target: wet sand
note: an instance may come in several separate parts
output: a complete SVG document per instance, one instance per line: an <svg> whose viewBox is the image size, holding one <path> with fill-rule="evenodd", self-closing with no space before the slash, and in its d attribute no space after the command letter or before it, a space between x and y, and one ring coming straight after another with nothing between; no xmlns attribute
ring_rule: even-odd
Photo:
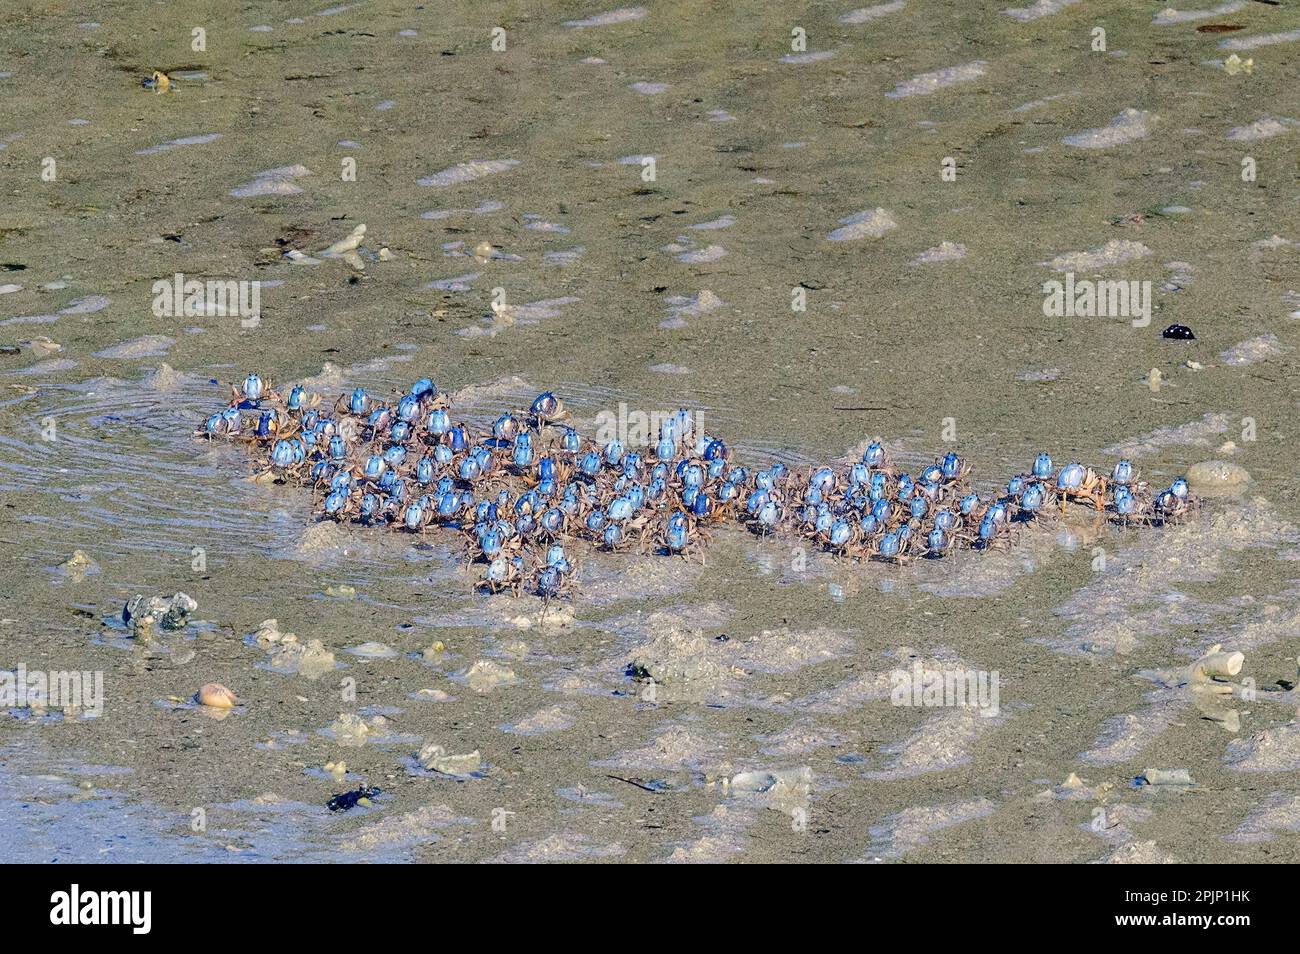
<svg viewBox="0 0 1300 954"><path fill-rule="evenodd" d="M16 708L0 713L6 806L37 804L0 837L4 860L831 861L1300 861L1300 737L1296 677L1300 509L1294 500L1296 325L1300 307L1295 11L1248 2L1200 19L1090 0L1003 7L950 3L775 7L727 21L693 3L540 7L252 4L222 19L184 0L157 9L0 13L1 58L0 346L0 541L0 669L102 671L105 707L98 717ZM535 601L480 597L449 539L320 528L308 492L252 481L245 453L191 436L249 369L278 384L310 379L330 398L357 384L384 392L429 375L482 422L553 388L585 423L625 405L650 415L688 405L753 464L838 459L878 435L911 467L956 449L989 481L1028 466L1037 452L1092 461L1128 456L1155 485L1213 458L1244 468L1252 479L1176 528L1123 530L1079 518L1029 532L1014 550L897 567L843 564L792 541L720 534L704 563L588 555L571 608L542 622ZM1001 674L1000 713L890 705L888 674L914 662ZM1153 283L1152 322L1045 316L1043 285L1063 273ZM155 281L194 278L261 282L261 320L154 314ZM1175 675L1214 643L1246 654L1236 731L1205 714ZM315 678L277 670L253 635L266 619L334 654L337 668ZM119 623L129 597L181 592L199 603L186 629L141 639ZM242 702L224 717L184 701L207 682L228 685ZM330 814L328 798L365 783L383 790L372 805ZM359 264L317 254L365 223ZM1187 769L1196 785L1133 785L1148 769ZM420 765L426 744L469 760ZM172 78L166 94L140 86L154 69ZM1195 341L1163 340L1170 323L1191 327ZM206 51L191 50L192 27L206 28ZM59 569L79 549L94 565Z"/></svg>

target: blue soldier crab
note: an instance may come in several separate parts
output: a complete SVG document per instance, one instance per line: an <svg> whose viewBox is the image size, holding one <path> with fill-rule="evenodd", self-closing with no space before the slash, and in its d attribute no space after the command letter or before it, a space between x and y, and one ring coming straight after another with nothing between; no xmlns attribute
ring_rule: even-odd
<svg viewBox="0 0 1300 954"><path fill-rule="evenodd" d="M504 410L483 430L453 418L451 400L425 378L391 397L357 387L327 406L300 385L281 395L254 373L232 388L230 405L206 419L198 435L241 441L275 480L310 484L322 518L421 534L434 526L463 536L467 559L484 567L480 590L535 593L548 603L573 592L574 542L600 550L637 549L687 557L704 548L709 528L740 525L759 535L793 533L837 557L898 563L1010 546L1020 528L1079 503L1117 523L1159 526L1184 518L1197 507L1183 478L1153 496L1130 462L1122 460L1104 477L1077 461L1058 467L1047 453L1036 456L1028 472L1015 475L997 492L981 497L970 488L971 464L954 451L912 473L892 464L881 442L871 442L858 461L793 471L780 462L756 471L736 463L726 443L703 432L691 412L682 409L663 420L657 444L643 451L615 440L598 443L579 436L558 396L544 391L524 410Z"/></svg>

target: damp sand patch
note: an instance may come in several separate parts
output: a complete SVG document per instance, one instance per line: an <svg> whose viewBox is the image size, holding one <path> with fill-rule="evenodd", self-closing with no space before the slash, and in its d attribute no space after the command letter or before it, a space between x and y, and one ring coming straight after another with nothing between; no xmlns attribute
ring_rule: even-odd
<svg viewBox="0 0 1300 954"><path fill-rule="evenodd" d="M287 556L314 564L333 563L360 558L371 558L377 554L376 541L369 539L367 534L351 532L333 521L320 521L306 527L286 553Z"/></svg>
<svg viewBox="0 0 1300 954"><path fill-rule="evenodd" d="M1073 92L1064 93L1054 94L1024 103L1009 110L1013 114L1019 114L1031 111L1058 100L1079 95Z"/></svg>
<svg viewBox="0 0 1300 954"><path fill-rule="evenodd" d="M70 359L47 359L36 363L28 367L4 372L6 376L44 376L74 369L79 366L78 362Z"/></svg>
<svg viewBox="0 0 1300 954"><path fill-rule="evenodd" d="M679 329L687 326L687 319L705 316L723 307L725 303L712 291L705 289L693 296L674 295L663 298L667 308L668 316L658 324L661 329Z"/></svg>
<svg viewBox="0 0 1300 954"><path fill-rule="evenodd" d="M849 744L848 738L837 731L820 725L808 719L800 719L778 732L755 736L755 740L761 745L760 752L765 755L783 757L806 755L827 748L836 748Z"/></svg>
<svg viewBox="0 0 1300 954"><path fill-rule="evenodd" d="M605 768L678 772L683 771L707 772L717 769L726 758L721 739L703 736L682 725L670 725L643 746L621 752L608 759L592 763L598 767Z"/></svg>
<svg viewBox="0 0 1300 954"><path fill-rule="evenodd" d="M1108 556L1105 568L1053 612L1065 625L1063 633L1029 640L1070 655L1122 655L1136 650L1145 639L1171 631L1174 626L1204 624L1212 613L1228 612L1231 607L1213 606L1191 599L1181 592L1183 586L1214 581L1231 568L1233 555L1296 543L1300 536L1295 527L1281 519L1266 501L1258 499L1212 512L1204 512L1182 524L1168 527L1158 539L1148 539Z"/></svg>
<svg viewBox="0 0 1300 954"><path fill-rule="evenodd" d="M922 657L909 647L898 647L884 655L898 661L892 668L864 673L791 703L789 708L794 711L825 715L845 713L889 698L895 684L895 673L901 670L910 670L914 663L919 662L924 670L943 671L960 667L962 663L954 656Z"/></svg>
<svg viewBox="0 0 1300 954"><path fill-rule="evenodd" d="M560 788L556 790L556 795L562 798L581 805L612 810L620 809L624 807L623 803L618 801L612 794L600 791L592 790L582 785L577 785Z"/></svg>
<svg viewBox="0 0 1300 954"><path fill-rule="evenodd" d="M526 223L524 227L529 230L548 234L559 235L569 234L570 228L560 224L546 221L540 216L536 215L525 215L524 218Z"/></svg>
<svg viewBox="0 0 1300 954"><path fill-rule="evenodd" d="M692 230L717 230L729 228L736 224L737 219L734 215L726 214L718 218L695 224L686 227Z"/></svg>
<svg viewBox="0 0 1300 954"><path fill-rule="evenodd" d="M474 160L458 164L426 177L416 180L419 186L443 188L477 180L486 176L506 171L520 164L518 160L508 159L498 160Z"/></svg>
<svg viewBox="0 0 1300 954"><path fill-rule="evenodd" d="M1029 6L1018 8L1009 8L1002 11L1005 15L1022 22L1028 22L1053 15L1082 1L1080 0L1037 0Z"/></svg>
<svg viewBox="0 0 1300 954"><path fill-rule="evenodd" d="M1300 833L1300 796L1284 792L1275 792L1266 797L1225 839L1230 842L1250 844L1275 840L1279 832Z"/></svg>
<svg viewBox="0 0 1300 954"><path fill-rule="evenodd" d="M727 780L727 791L737 804L774 811L790 815L800 810L807 811L813 786L813 773L810 766L805 765L791 768L763 768L737 773Z"/></svg>
<svg viewBox="0 0 1300 954"><path fill-rule="evenodd" d="M857 649L857 643L850 635L825 628L806 630L763 630L751 639L744 640L732 638L717 644L722 659L726 665L769 674L791 674L807 667L847 657Z"/></svg>
<svg viewBox="0 0 1300 954"><path fill-rule="evenodd" d="M583 581L583 602L595 606L606 606L629 600L646 601L679 595L692 589L704 575L705 569L699 562L671 561L621 561L617 566L591 568L592 575ZM689 370L671 366L655 366L649 369L660 373L689 374Z"/></svg>
<svg viewBox="0 0 1300 954"><path fill-rule="evenodd" d="M788 53L779 58L779 62L789 65L805 65L827 61L836 55L836 51L825 50L823 51L812 51L801 53Z"/></svg>
<svg viewBox="0 0 1300 954"><path fill-rule="evenodd" d="M501 401L518 401L535 392L536 388L524 378L516 375L506 375L491 381L468 385L452 393L453 406L473 407L477 405L485 405Z"/></svg>
<svg viewBox="0 0 1300 954"><path fill-rule="evenodd" d="M691 236L679 235L676 241L662 247L661 251L674 256L677 261L686 264L706 264L721 259L728 254L724 247L716 244L712 244L701 247Z"/></svg>
<svg viewBox="0 0 1300 954"><path fill-rule="evenodd" d="M897 780L938 772L969 763L972 757L972 748L986 734L1006 721L1005 715L989 715L991 711L969 707L943 709L928 717L914 733L905 739L882 747L880 751L891 758L885 768L864 773L865 777L874 780Z"/></svg>
<svg viewBox="0 0 1300 954"><path fill-rule="evenodd" d="M565 307L581 300L571 295L557 298L541 300L520 305L505 304L495 308L492 315L484 317L479 325L466 327L458 330L456 334L464 338L494 337L501 332L518 325L534 325L544 320L561 316Z"/></svg>
<svg viewBox="0 0 1300 954"><path fill-rule="evenodd" d="M946 598L987 598L1006 591L1016 585L1019 581L1059 558L1062 540L1069 541L1068 530L1061 528L1054 534L1049 527L1031 525L1022 529L1016 547L996 550L979 554L976 559L966 559L964 554L940 567L933 561L919 561L918 574L913 583L919 590Z"/></svg>
<svg viewBox="0 0 1300 954"><path fill-rule="evenodd" d="M345 648L344 652L362 659L373 661L394 658L400 655L396 650L384 643L376 641L368 641L357 645Z"/></svg>
<svg viewBox="0 0 1300 954"><path fill-rule="evenodd" d="M988 65L986 61L973 61L971 62L921 74L908 80L898 83L895 89L884 94L888 98L902 98L920 95L930 95L950 86L975 80L984 75Z"/></svg>
<svg viewBox="0 0 1300 954"><path fill-rule="evenodd" d="M1232 14L1244 9L1249 5L1247 0L1232 0L1210 9L1186 11L1179 11L1171 7L1161 10L1154 16L1152 23L1156 25L1169 25L1193 22Z"/></svg>
<svg viewBox="0 0 1300 954"><path fill-rule="evenodd" d="M721 705L738 698L741 680L752 674L788 675L809 667L847 657L854 652L857 643L850 636L829 629L764 631L747 640L719 635L711 638L702 631L672 626L656 633L652 639L632 649L617 660L617 665L644 686L654 685L656 696L661 692L673 700L710 701Z"/></svg>
<svg viewBox="0 0 1300 954"><path fill-rule="evenodd" d="M756 822L756 815L754 811L728 804L721 804L714 807L708 815L694 818L693 822L705 832L700 837L675 847L667 859L669 864L715 864L747 851L751 841L747 833Z"/></svg>
<svg viewBox="0 0 1300 954"><path fill-rule="evenodd" d="M432 210L421 213L420 218L426 220L440 220L459 215L485 215L504 210L506 207L504 203L496 200L486 200L477 206L470 208L457 208L442 210Z"/></svg>
<svg viewBox="0 0 1300 954"><path fill-rule="evenodd" d="M742 675L725 662L715 651L716 641L700 632L674 628L663 632L603 667L606 673L627 674L638 684L641 697L656 701L684 701L725 704L738 694L738 677Z"/></svg>
<svg viewBox="0 0 1300 954"><path fill-rule="evenodd" d="M861 25L904 9L906 5L905 0L893 0L893 2L882 3L873 6L855 9L839 17L839 22L851 25Z"/></svg>
<svg viewBox="0 0 1300 954"><path fill-rule="evenodd" d="M1220 49L1231 51L1247 51L1266 46L1300 41L1300 29L1245 37L1235 37L1222 40L1218 45Z"/></svg>
<svg viewBox="0 0 1300 954"><path fill-rule="evenodd" d="M436 290L461 293L471 291L473 287L473 282L480 278L480 273L474 272L443 279L437 279L426 284L424 288L428 290Z"/></svg>
<svg viewBox="0 0 1300 954"><path fill-rule="evenodd" d="M1078 756L1081 760L1090 765L1113 765L1133 761L1184 714L1185 702L1164 697L1136 712L1119 714L1104 720L1091 748Z"/></svg>
<svg viewBox="0 0 1300 954"><path fill-rule="evenodd" d="M963 244L944 241L938 245L930 248L918 254L913 260L912 264L931 264L955 261L965 258L967 254L967 247Z"/></svg>
<svg viewBox="0 0 1300 954"><path fill-rule="evenodd" d="M1058 255L1045 264L1059 272L1093 272L1104 268L1147 257L1152 254L1151 249L1139 242L1127 240L1111 240L1103 245L1089 250Z"/></svg>
<svg viewBox="0 0 1300 954"><path fill-rule="evenodd" d="M1105 826L1097 826L1094 819L1079 823L1079 828L1087 833L1116 844L1131 844L1135 836L1130 826L1140 825L1149 821L1155 812L1149 807L1117 803L1105 807Z"/></svg>
<svg viewBox="0 0 1300 954"><path fill-rule="evenodd" d="M237 198L253 198L269 196L282 196L298 194L304 190L294 181L300 178L312 175L311 171L301 164L293 164L259 172L254 179L231 190L230 195Z"/></svg>
<svg viewBox="0 0 1300 954"><path fill-rule="evenodd" d="M516 735L531 736L563 731L575 725L576 721L570 712L561 706L556 705L541 709L511 724L510 723L499 726L500 730L508 734Z"/></svg>
<svg viewBox="0 0 1300 954"><path fill-rule="evenodd" d="M930 844L931 836L946 829L992 815L998 806L990 799L984 797L931 806L916 806L888 816L883 822L871 827L870 832L872 840L870 861L897 860L917 849Z"/></svg>
<svg viewBox="0 0 1300 954"><path fill-rule="evenodd" d="M599 844L586 834L572 833L557 833L538 840L518 845L485 863L524 864L540 864L609 859L620 857L626 853L626 849L618 842Z"/></svg>
<svg viewBox="0 0 1300 954"><path fill-rule="evenodd" d="M1148 840L1140 842L1132 842L1118 847L1110 854L1096 863L1107 864L1136 864L1140 865L1169 864L1176 864L1180 863L1174 856L1159 847L1155 841Z"/></svg>
<svg viewBox="0 0 1300 954"><path fill-rule="evenodd" d="M707 264L719 260L727 255L726 249L719 245L711 244L701 248L675 248L671 245L664 250L675 253L675 257L678 262L690 265Z"/></svg>
<svg viewBox="0 0 1300 954"><path fill-rule="evenodd" d="M646 8L637 6L621 8L593 15L584 19L579 20L565 21L563 25L571 29L583 29L604 26L616 25L640 20L645 18L649 12Z"/></svg>
<svg viewBox="0 0 1300 954"><path fill-rule="evenodd" d="M602 622L601 627L625 637L649 639L660 633L675 630L689 631L723 629L735 614L732 608L718 601L700 604L676 604L647 613L639 611Z"/></svg>
<svg viewBox="0 0 1300 954"><path fill-rule="evenodd" d="M420 845L434 843L440 839L439 831L452 826L470 826L476 824L474 819L458 815L447 805L425 806L401 815L387 817L363 826L340 843L340 847L343 851L360 853L411 848Z"/></svg>
<svg viewBox="0 0 1300 954"><path fill-rule="evenodd" d="M176 343L175 339L161 335L148 335L118 344L94 353L94 357L127 360L165 356Z"/></svg>
<svg viewBox="0 0 1300 954"><path fill-rule="evenodd" d="M1264 730L1246 739L1236 739L1229 743L1224 761L1226 766L1234 771L1254 773L1269 772L1300 772L1300 722L1294 721L1289 723Z"/></svg>
<svg viewBox="0 0 1300 954"><path fill-rule="evenodd" d="M549 266L564 267L574 264L585 254L586 250L585 246L576 246L568 249L544 251L542 257L543 264Z"/></svg>
<svg viewBox="0 0 1300 954"><path fill-rule="evenodd" d="M831 241L851 241L867 238L879 238L897 228L897 223L890 212L883 208L878 208L861 211L840 220L839 227L828 234L827 239Z"/></svg>
<svg viewBox="0 0 1300 954"><path fill-rule="evenodd" d="M1300 127L1300 121L1288 118L1279 118L1265 117L1247 125L1231 128L1227 134L1229 140L1240 142L1252 142L1272 138L1276 136L1292 132Z"/></svg>
<svg viewBox="0 0 1300 954"><path fill-rule="evenodd" d="M1286 353L1287 349L1283 347L1275 334L1268 333L1241 342L1222 352L1219 357L1229 366L1243 366L1257 363Z"/></svg>
<svg viewBox="0 0 1300 954"><path fill-rule="evenodd" d="M327 393L340 391L344 388L349 372L334 363L327 361L321 365L321 370L318 374L301 379L298 383L309 391L323 392Z"/></svg>
<svg viewBox="0 0 1300 954"><path fill-rule="evenodd" d="M1102 450L1102 454L1114 457L1133 458L1155 454L1165 447L1209 446L1217 436L1227 433L1233 422L1229 414L1207 412L1201 419L1180 425L1158 428L1131 440L1116 444Z"/></svg>
<svg viewBox="0 0 1300 954"><path fill-rule="evenodd" d="M5 327L24 324L45 324L57 322L61 316L94 313L109 307L110 301L105 295L91 295L76 299L52 314L15 316L0 321L0 327Z"/></svg>
<svg viewBox="0 0 1300 954"><path fill-rule="evenodd" d="M1126 108L1104 126L1085 130L1065 137L1060 141L1069 146L1085 149L1102 149L1114 147L1145 138L1149 135L1148 124L1154 119L1149 112Z"/></svg>
<svg viewBox="0 0 1300 954"><path fill-rule="evenodd" d="M161 143L154 146L136 150L136 155L152 155L184 147L209 144L222 138L222 134L216 133L211 133L179 138Z"/></svg>
<svg viewBox="0 0 1300 954"><path fill-rule="evenodd" d="M1300 630L1300 589L1293 588L1256 607L1245 620L1240 617L1248 612L1246 606L1240 606L1229 625L1216 630L1213 636L1204 636L1202 648L1215 644L1229 645L1235 650L1246 652L1284 640L1292 639ZM1263 693L1260 698L1269 699L1276 695L1283 700L1288 698L1287 693Z"/></svg>

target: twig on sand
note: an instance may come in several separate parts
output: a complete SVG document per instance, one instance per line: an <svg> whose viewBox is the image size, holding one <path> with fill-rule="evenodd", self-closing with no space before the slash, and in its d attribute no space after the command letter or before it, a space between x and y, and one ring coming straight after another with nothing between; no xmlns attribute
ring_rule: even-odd
<svg viewBox="0 0 1300 954"><path fill-rule="evenodd" d="M657 794L661 791L645 783L641 779L629 778L608 773L607 778L621 781L648 792Z"/></svg>

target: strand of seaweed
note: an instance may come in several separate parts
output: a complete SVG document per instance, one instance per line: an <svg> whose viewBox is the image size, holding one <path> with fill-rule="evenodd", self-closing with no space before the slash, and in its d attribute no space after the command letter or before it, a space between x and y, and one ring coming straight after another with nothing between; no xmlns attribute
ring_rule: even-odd
<svg viewBox="0 0 1300 954"><path fill-rule="evenodd" d="M759 470L737 463L724 440L701 432L689 410L681 409L662 423L656 444L642 453L615 439L602 444L579 434L561 400L547 390L526 409L505 410L486 431L455 420L451 399L426 378L386 400L359 387L330 404L298 385L282 394L253 373L232 388L229 406L206 419L199 436L243 441L255 456L260 477L312 486L320 518L421 534L433 526L462 534L469 562L483 567L477 587L488 592L528 592L548 600L572 593L576 547L686 556L703 549L715 527L734 524L756 534L793 534L847 560L900 562L942 558L956 550L984 552L1012 545L1018 528L1074 506L1086 507L1121 525L1159 526L1178 520L1197 508L1184 477L1154 491L1125 459L1103 474L1074 460L1059 467L1048 454L1039 454L1027 472L1011 476L1000 493L980 495L970 485L971 465L953 451L913 475L893 465L881 442L869 443L860 461L796 471L779 462Z"/></svg>

